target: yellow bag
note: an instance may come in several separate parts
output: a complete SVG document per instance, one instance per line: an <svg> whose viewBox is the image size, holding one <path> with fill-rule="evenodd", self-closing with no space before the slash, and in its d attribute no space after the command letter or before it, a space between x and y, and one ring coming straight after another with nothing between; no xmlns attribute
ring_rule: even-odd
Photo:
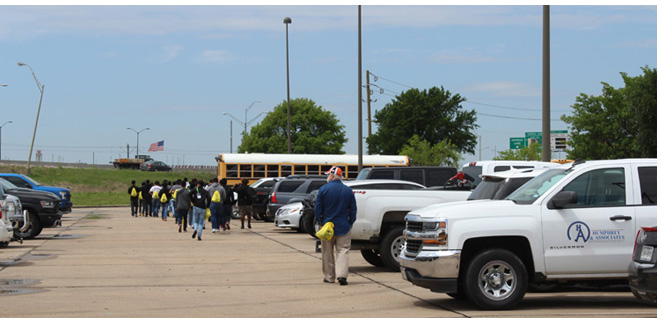
<svg viewBox="0 0 662 323"><path fill-rule="evenodd" d="M211 199L211 202L217 203L221 202L221 197L219 191L214 191L214 193Z"/></svg>
<svg viewBox="0 0 662 323"><path fill-rule="evenodd" d="M331 240L334 234L334 224L331 222L326 222L320 229L316 234L317 238L321 239L322 240Z"/></svg>
<svg viewBox="0 0 662 323"><path fill-rule="evenodd" d="M139 200L143 200L142 191L140 191L138 196Z"/></svg>
<svg viewBox="0 0 662 323"><path fill-rule="evenodd" d="M209 208L207 208L206 211L205 216L205 220L208 220L211 216L211 212Z"/></svg>
<svg viewBox="0 0 662 323"><path fill-rule="evenodd" d="M167 203L168 201L168 199L165 193L161 195L161 197L160 202L163 203Z"/></svg>
<svg viewBox="0 0 662 323"><path fill-rule="evenodd" d="M133 188L132 189L130 196L131 194L131 197L135 197L138 196L137 192L135 187Z"/></svg>
<svg viewBox="0 0 662 323"><path fill-rule="evenodd" d="M154 191L153 195L152 196L153 199L158 199L158 191Z"/></svg>

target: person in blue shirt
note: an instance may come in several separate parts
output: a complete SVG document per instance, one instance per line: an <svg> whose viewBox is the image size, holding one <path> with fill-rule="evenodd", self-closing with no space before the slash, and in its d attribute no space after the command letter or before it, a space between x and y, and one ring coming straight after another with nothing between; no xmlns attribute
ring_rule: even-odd
<svg viewBox="0 0 662 323"><path fill-rule="evenodd" d="M340 285L347 285L347 278L349 270L349 253L351 246L351 238L350 231L356 219L356 214L357 210L355 197L352 189L342 183L342 168L335 166L325 173L327 176L327 183L319 189L315 204L315 220L322 225L327 222L332 222L334 225L334 235L332 239L328 241L322 240L322 260L324 277L323 282L328 283L335 283L336 276Z"/></svg>

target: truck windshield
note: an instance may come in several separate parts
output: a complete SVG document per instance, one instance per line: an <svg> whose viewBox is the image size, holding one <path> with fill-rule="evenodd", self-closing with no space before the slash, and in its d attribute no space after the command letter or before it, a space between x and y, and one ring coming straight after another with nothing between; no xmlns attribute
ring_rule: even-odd
<svg viewBox="0 0 662 323"><path fill-rule="evenodd" d="M563 169L551 169L532 179L508 196L506 199L514 201L517 204L532 204L542 195L562 178L568 174L571 170Z"/></svg>
<svg viewBox="0 0 662 323"><path fill-rule="evenodd" d="M467 166L462 168L461 172L470 176L475 180L471 183L471 187L474 188L482 181L482 177L478 176L482 174L482 166Z"/></svg>
<svg viewBox="0 0 662 323"><path fill-rule="evenodd" d="M367 179L368 173L370 172L371 168L363 168L360 172L356 178L356 180L360 180Z"/></svg>

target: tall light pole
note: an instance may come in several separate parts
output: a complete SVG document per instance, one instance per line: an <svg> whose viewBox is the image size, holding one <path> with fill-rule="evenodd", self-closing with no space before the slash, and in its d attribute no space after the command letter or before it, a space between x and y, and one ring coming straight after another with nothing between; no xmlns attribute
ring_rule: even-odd
<svg viewBox="0 0 662 323"><path fill-rule="evenodd" d="M244 127L244 134L247 134L247 123L248 125L247 117L247 113L250 108L256 103L261 103L261 101L253 101L249 107L245 109Z"/></svg>
<svg viewBox="0 0 662 323"><path fill-rule="evenodd" d="M29 154L27 168L27 173L29 176L30 172L31 158L33 150L37 127L40 113L41 106L43 98L44 86L39 81L34 72L30 66L24 63L20 62L17 63L19 67L23 66L27 66L30 70L35 80L37 85L40 92L40 99L38 107L38 110L36 118L35 125L33 133L32 141Z"/></svg>
<svg viewBox="0 0 662 323"><path fill-rule="evenodd" d="M136 155L139 155L139 136L141 132L146 130L150 130L150 128L145 128L139 131L136 130L132 128L127 127L128 130L133 130L137 135L136 153Z"/></svg>
<svg viewBox="0 0 662 323"><path fill-rule="evenodd" d="M290 17L285 17L283 22L286 26L286 57L287 79L287 129L288 151L289 155L291 151L290 116L290 97L289 74L289 45L288 30L288 26L292 21Z"/></svg>
<svg viewBox="0 0 662 323"><path fill-rule="evenodd" d="M0 126L0 161L1 159L1 133L2 129L6 124L11 123L12 123L12 121L8 121L6 122Z"/></svg>
<svg viewBox="0 0 662 323"><path fill-rule="evenodd" d="M232 140L232 119L230 119L230 153L232 153L232 149L233 145ZM222 115L228 116L228 117L236 119L236 118L228 113L223 113Z"/></svg>
<svg viewBox="0 0 662 323"><path fill-rule="evenodd" d="M542 84L543 82L542 123L542 147L541 160L549 162L551 159L551 141L550 108L551 104L550 95L550 9L549 5L543 5L543 72L542 70L543 77Z"/></svg>

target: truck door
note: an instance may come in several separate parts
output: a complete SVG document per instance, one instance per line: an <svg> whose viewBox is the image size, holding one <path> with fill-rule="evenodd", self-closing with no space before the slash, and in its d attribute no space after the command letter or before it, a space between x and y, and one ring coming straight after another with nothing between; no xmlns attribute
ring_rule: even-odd
<svg viewBox="0 0 662 323"><path fill-rule="evenodd" d="M590 272L603 276L612 273L616 276L627 275L627 267L631 256L635 233L635 211L633 205L627 205L626 201L632 202L631 177L625 175L629 173L629 164L621 167L610 166L587 171L577 176L559 191L574 191L577 195L577 202L560 209L552 209L546 202L541 205L545 261L547 276Z"/></svg>

